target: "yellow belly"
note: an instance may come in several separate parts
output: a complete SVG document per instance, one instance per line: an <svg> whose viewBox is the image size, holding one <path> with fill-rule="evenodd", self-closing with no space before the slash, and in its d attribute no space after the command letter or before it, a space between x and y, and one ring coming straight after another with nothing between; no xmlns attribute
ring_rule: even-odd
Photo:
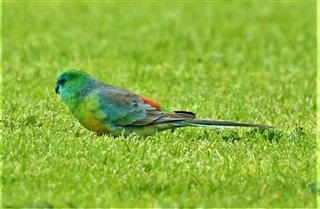
<svg viewBox="0 0 320 209"><path fill-rule="evenodd" d="M111 127L109 127L105 124L102 123L103 119L107 116L100 108L101 108L96 95L92 94L93 95L87 95L85 99L81 101L74 113L75 116L82 125L86 128L91 131L102 133L110 132L111 131Z"/></svg>
<svg viewBox="0 0 320 209"><path fill-rule="evenodd" d="M85 123L82 125L84 126L89 130L96 132L105 132L107 131L105 126L100 123L93 115L89 115L86 119Z"/></svg>

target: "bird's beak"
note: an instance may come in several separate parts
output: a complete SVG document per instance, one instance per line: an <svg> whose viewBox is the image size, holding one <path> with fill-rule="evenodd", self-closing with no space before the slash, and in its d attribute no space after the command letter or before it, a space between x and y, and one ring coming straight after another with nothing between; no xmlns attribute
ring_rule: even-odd
<svg viewBox="0 0 320 209"><path fill-rule="evenodd" d="M55 91L56 94L59 94L59 84L56 84Z"/></svg>

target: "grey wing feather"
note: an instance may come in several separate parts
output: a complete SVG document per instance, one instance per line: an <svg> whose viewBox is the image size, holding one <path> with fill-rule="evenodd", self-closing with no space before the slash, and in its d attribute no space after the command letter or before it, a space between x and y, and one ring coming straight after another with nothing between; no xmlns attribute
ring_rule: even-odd
<svg viewBox="0 0 320 209"><path fill-rule="evenodd" d="M146 125L162 117L164 113L148 104L144 103L142 99L137 95L133 93L126 90L110 86L100 86L96 91L99 96L100 100L101 108L107 115L104 121L111 122L115 125L119 126L142 125Z"/></svg>
<svg viewBox="0 0 320 209"><path fill-rule="evenodd" d="M106 114L105 122L110 122L118 126L143 126L151 124L155 124L167 122L171 122L184 120L191 119L195 118L195 114L190 112L181 111L177 111L172 113L168 112L164 112L146 103L142 100L140 96L129 91L107 85L102 85L95 89L100 99L101 108Z"/></svg>

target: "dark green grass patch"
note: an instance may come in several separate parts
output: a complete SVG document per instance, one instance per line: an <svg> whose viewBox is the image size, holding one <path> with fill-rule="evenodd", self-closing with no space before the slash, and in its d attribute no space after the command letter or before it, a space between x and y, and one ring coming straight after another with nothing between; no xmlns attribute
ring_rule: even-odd
<svg viewBox="0 0 320 209"><path fill-rule="evenodd" d="M3 207L242 207L316 207L316 93L316 45L315 2L310 2L254 3L224 3L220 2L206 3L34 3L5 2L3 9L3 114L1 121L3 132L2 171ZM198 117L265 123L276 126L274 130L236 129L205 129L187 128L159 133L152 137L142 139L134 136L128 138L99 136L86 130L71 116L59 97L54 93L55 77L64 68L79 68L108 83L126 88L151 98L160 103L167 109L194 111Z"/></svg>

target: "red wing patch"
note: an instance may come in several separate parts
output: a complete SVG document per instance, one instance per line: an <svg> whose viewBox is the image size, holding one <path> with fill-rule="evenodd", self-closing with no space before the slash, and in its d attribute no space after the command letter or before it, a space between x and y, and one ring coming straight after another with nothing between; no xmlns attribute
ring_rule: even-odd
<svg viewBox="0 0 320 209"><path fill-rule="evenodd" d="M140 96L140 97L144 102L157 109L160 109L160 104L159 104L155 102L150 99L143 96Z"/></svg>

